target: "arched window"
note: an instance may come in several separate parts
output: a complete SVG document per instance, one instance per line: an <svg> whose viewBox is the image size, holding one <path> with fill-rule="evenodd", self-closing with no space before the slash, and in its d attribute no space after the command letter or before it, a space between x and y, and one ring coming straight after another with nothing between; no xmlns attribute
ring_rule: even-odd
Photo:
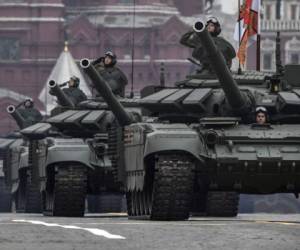
<svg viewBox="0 0 300 250"><path fill-rule="evenodd" d="M274 1L275 2L269 1L263 1L262 12L264 21L265 20L274 20L276 17L276 2Z"/></svg>
<svg viewBox="0 0 300 250"><path fill-rule="evenodd" d="M276 45L275 41L273 41L269 39L266 39L261 42L261 54L262 70L267 71L274 71L276 67L275 58L275 53Z"/></svg>
<svg viewBox="0 0 300 250"><path fill-rule="evenodd" d="M287 20L299 20L300 16L300 7L299 0L285 0L287 1L282 1L282 4L284 8L284 13L282 17L282 19Z"/></svg>
<svg viewBox="0 0 300 250"><path fill-rule="evenodd" d="M144 51L144 56L146 56L150 55L150 40L149 39L145 39L143 47Z"/></svg>
<svg viewBox="0 0 300 250"><path fill-rule="evenodd" d="M287 42L285 46L286 54L286 63L294 64L298 64L300 63L299 58L300 60L300 40L299 40L295 37L294 37L289 41Z"/></svg>

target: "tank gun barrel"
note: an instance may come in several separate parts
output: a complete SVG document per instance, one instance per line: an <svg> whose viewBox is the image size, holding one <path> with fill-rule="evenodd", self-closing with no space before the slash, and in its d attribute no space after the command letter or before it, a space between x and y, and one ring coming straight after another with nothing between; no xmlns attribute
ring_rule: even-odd
<svg viewBox="0 0 300 250"><path fill-rule="evenodd" d="M7 113L8 113L12 116L18 125L20 129L22 129L26 127L26 121L22 116L20 112L18 111L14 105L10 105L6 107Z"/></svg>
<svg viewBox="0 0 300 250"><path fill-rule="evenodd" d="M56 96L60 104L60 105L70 107L75 107L74 103L70 100L66 94L64 93L60 87L54 80L50 80L48 83L48 87L50 88L51 92L52 93Z"/></svg>
<svg viewBox="0 0 300 250"><path fill-rule="evenodd" d="M205 48L208 55L210 59L210 63L218 79L230 105L235 112L242 113L248 108L248 102L242 94L238 87L238 86L226 64L225 60L223 56L216 46L215 43L209 33L206 29L205 24L201 21L196 21L194 25L193 29L200 39L204 48Z"/></svg>
<svg viewBox="0 0 300 250"><path fill-rule="evenodd" d="M80 61L80 65L88 76L90 77L94 86L99 93L108 105L109 107L116 117L118 121L121 126L125 126L130 124L134 122L133 118L130 115L124 108L119 101L115 96L112 91L105 79L99 74L92 63L87 59L83 59Z"/></svg>

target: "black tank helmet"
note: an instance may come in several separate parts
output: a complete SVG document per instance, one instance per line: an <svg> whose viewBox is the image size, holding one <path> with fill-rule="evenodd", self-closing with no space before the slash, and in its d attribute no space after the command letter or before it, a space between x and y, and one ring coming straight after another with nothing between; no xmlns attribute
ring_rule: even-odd
<svg viewBox="0 0 300 250"><path fill-rule="evenodd" d="M257 113L261 113L265 114L266 120L266 122L269 122L269 116L268 112L266 108L262 106L257 106L259 107L256 107L255 111L255 115L259 114Z"/></svg>
<svg viewBox="0 0 300 250"><path fill-rule="evenodd" d="M108 66L114 66L117 62L117 57L113 52L109 51L108 50L105 54L105 58L107 56L111 58L112 60L111 64Z"/></svg>
<svg viewBox="0 0 300 250"><path fill-rule="evenodd" d="M75 88L79 87L80 81L80 79L78 77L74 76L73 76L69 79L72 80L70 79L74 80L74 87L77 87Z"/></svg>
<svg viewBox="0 0 300 250"><path fill-rule="evenodd" d="M33 99L29 98L27 99L23 102L24 107L31 108L34 106L34 102ZM29 103L28 105L26 104Z"/></svg>
<svg viewBox="0 0 300 250"><path fill-rule="evenodd" d="M215 31L210 34L215 37L219 35L221 32L221 26L217 18L215 17L211 17L207 20L206 24L206 28L210 23L214 24L215 28Z"/></svg>
<svg viewBox="0 0 300 250"><path fill-rule="evenodd" d="M263 113L268 114L268 113L266 108L262 106L258 106L255 111L257 115L257 113Z"/></svg>

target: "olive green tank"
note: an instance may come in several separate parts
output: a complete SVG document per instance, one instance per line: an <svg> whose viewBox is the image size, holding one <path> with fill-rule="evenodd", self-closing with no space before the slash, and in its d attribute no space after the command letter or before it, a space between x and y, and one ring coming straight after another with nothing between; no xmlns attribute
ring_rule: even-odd
<svg viewBox="0 0 300 250"><path fill-rule="evenodd" d="M38 181L34 176L34 171L32 163L32 158L30 157L30 153L33 149L28 140L24 139L19 132L14 132L7 136L7 138L3 138L0 146L3 159L3 167L6 184L10 191L11 195L11 210L16 212L37 213L41 212L41 198ZM7 111L14 119L21 130L37 122L41 119L41 115L36 109L32 108L23 109L25 108L18 108L28 100L23 101L18 106L10 105L7 107Z"/></svg>
<svg viewBox="0 0 300 250"><path fill-rule="evenodd" d="M107 104L102 99L91 99L75 104L60 88L56 82L50 81L48 85L52 92L58 99L60 105L54 109L51 116L45 121L23 129L21 132L30 142L38 153L32 155L35 171L39 180L43 201L43 211L45 215L58 216L83 216L85 211L85 202L87 195L94 196L100 196L102 203L98 208L103 208L106 212L110 206L114 211L118 210L115 205L109 205L104 198L105 195L112 197L116 200L121 198L124 193L123 180L124 166L122 135L122 130L109 109ZM119 203L121 210L122 204L121 199Z"/></svg>
<svg viewBox="0 0 300 250"><path fill-rule="evenodd" d="M300 118L300 83L297 77L300 65L286 65L283 72L274 75L258 72L245 72L241 75L230 72L222 55L216 47L202 22L196 22L194 28L207 51L210 62L215 74L209 76L201 74L190 75L184 80L175 84L175 87L165 87L140 99L137 105L148 112L142 123L133 119L111 93L109 88L92 66L84 61L82 66L93 81L99 85L99 91L124 129L125 165L127 196L127 204L129 217L159 220L183 220L190 217L192 200L197 196L204 213L213 216L236 216L238 211L239 194L259 194L290 193L298 195L300 188L300 132L299 128ZM268 110L268 124L255 124L255 109L261 106Z"/></svg>

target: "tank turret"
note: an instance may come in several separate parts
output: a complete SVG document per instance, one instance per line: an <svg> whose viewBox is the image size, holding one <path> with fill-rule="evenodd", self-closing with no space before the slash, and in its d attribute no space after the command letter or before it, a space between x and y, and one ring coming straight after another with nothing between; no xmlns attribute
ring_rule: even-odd
<svg viewBox="0 0 300 250"><path fill-rule="evenodd" d="M75 106L74 104L62 90L58 84L53 80L50 80L48 83L48 85L52 94L56 96L60 104L60 105L74 108Z"/></svg>
<svg viewBox="0 0 300 250"><path fill-rule="evenodd" d="M196 33L201 41L203 45L206 49L206 53L207 53L210 59L211 66L213 69L218 79L230 105L234 112L239 113L237 114L242 114L246 112L251 109L251 103L248 97L244 95L241 92L228 67L227 66L224 58L217 48L213 40L206 29L204 23L198 20L194 25L193 29Z"/></svg>
<svg viewBox="0 0 300 250"><path fill-rule="evenodd" d="M26 121L22 116L20 112L18 111L14 105L10 105L6 107L8 108L6 109L9 114L14 118L20 129L22 129L26 127Z"/></svg>
<svg viewBox="0 0 300 250"><path fill-rule="evenodd" d="M108 105L108 106L112 111L116 117L118 121L121 126L125 126L130 124L134 122L134 120L130 115L123 107L119 101L113 93L105 79L99 74L91 62L87 59L82 59L80 62L80 66L84 69L85 73L90 77L94 86L99 93Z"/></svg>

